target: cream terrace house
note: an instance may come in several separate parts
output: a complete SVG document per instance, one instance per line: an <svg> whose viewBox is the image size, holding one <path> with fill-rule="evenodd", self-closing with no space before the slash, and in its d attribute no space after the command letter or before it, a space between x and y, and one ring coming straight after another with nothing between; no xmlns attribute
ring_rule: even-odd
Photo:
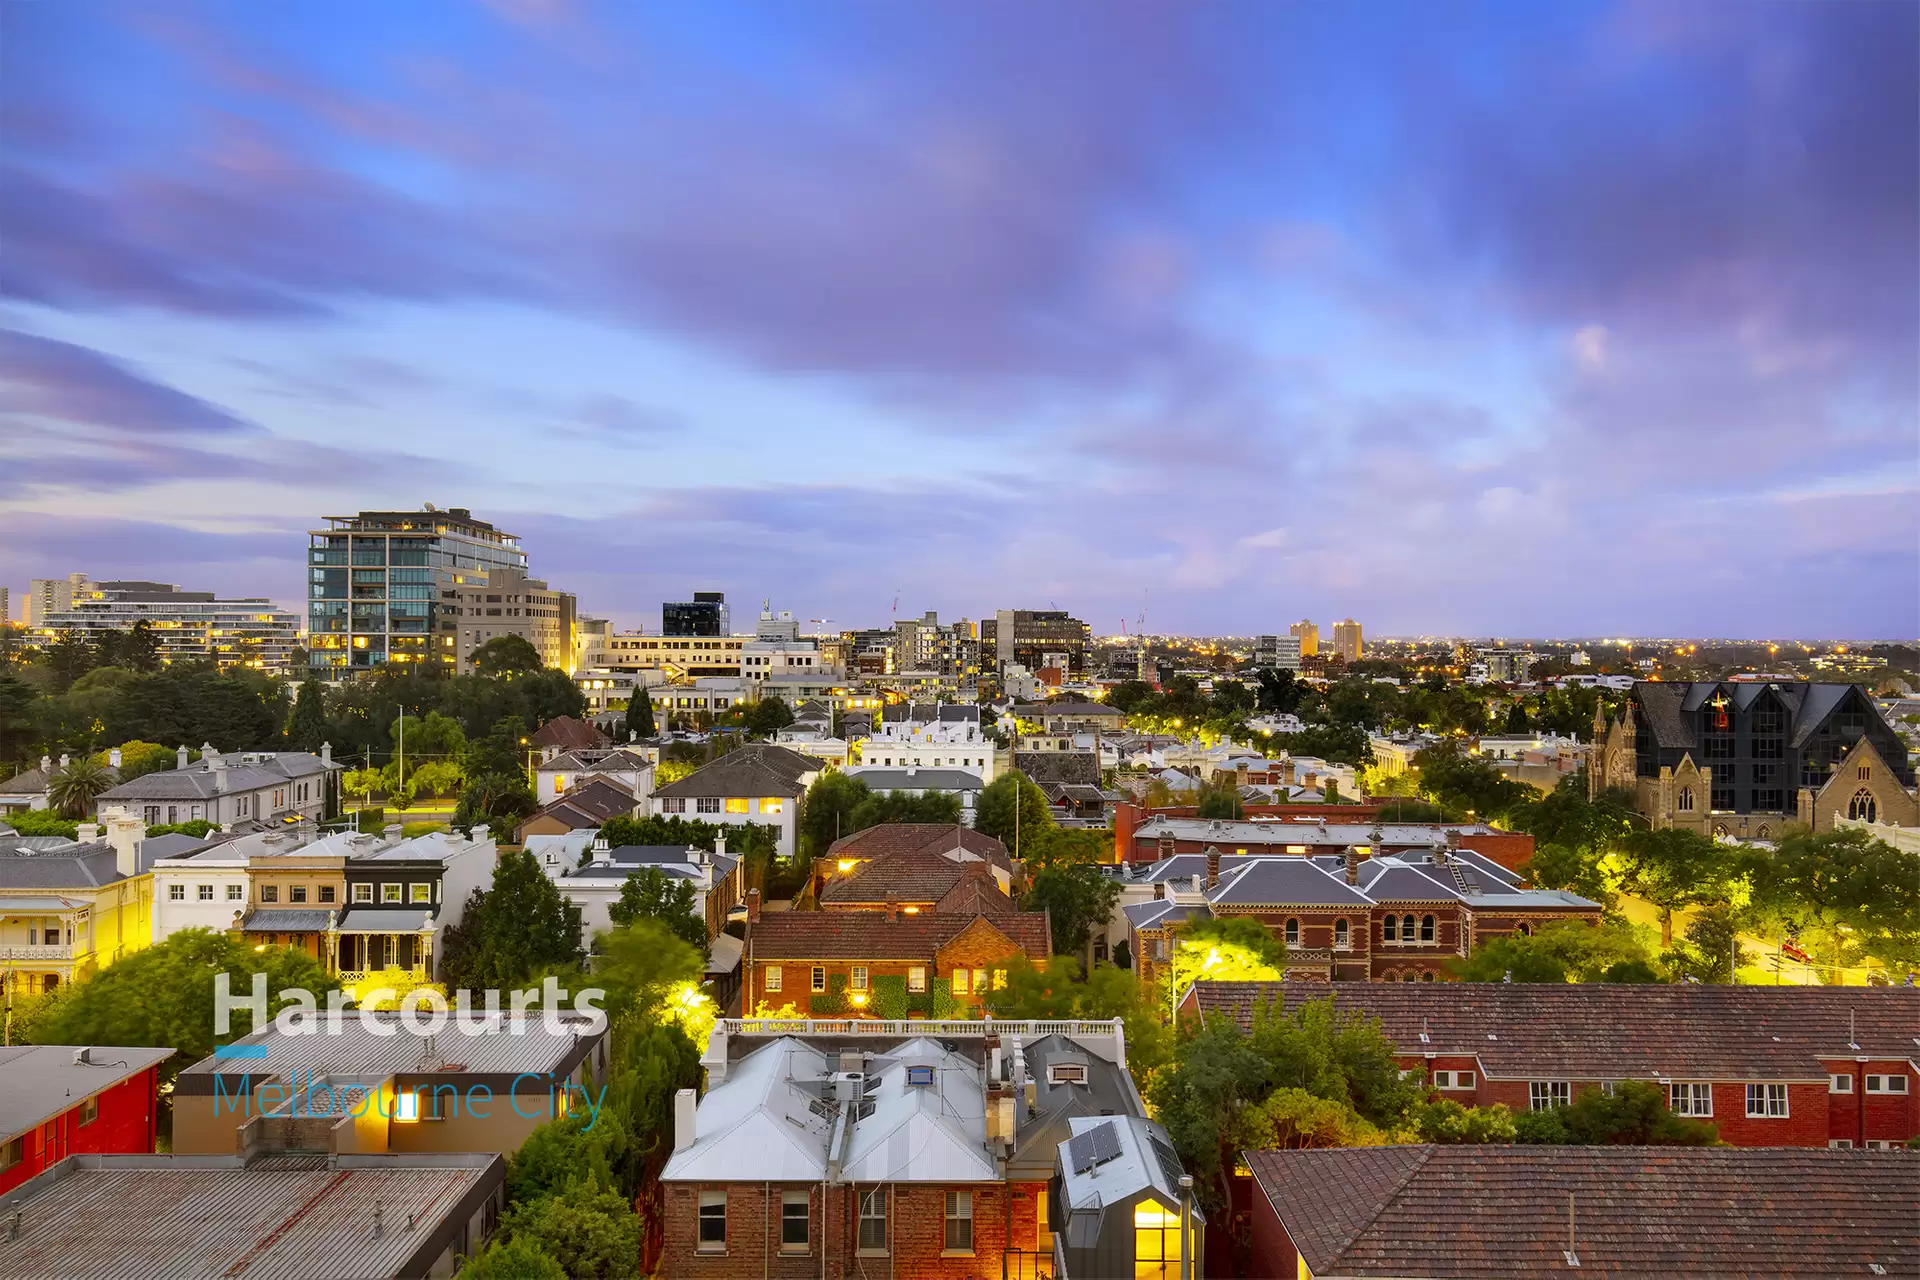
<svg viewBox="0 0 1920 1280"><path fill-rule="evenodd" d="M61 837L23 837L0 824L0 995L49 992L147 945L151 937L152 875L142 869L136 845L123 837L116 844L96 839L97 827L83 823L77 841Z"/></svg>
<svg viewBox="0 0 1920 1280"><path fill-rule="evenodd" d="M761 825L773 828L776 836L775 856L783 861L794 858L799 803L824 766L820 761L772 744L752 744L738 748L685 777L654 790L650 809L655 816L670 816L730 825Z"/></svg>
<svg viewBox="0 0 1920 1280"><path fill-rule="evenodd" d="M176 769L141 775L101 793L95 809L103 821L118 812L150 826L203 820L224 828L248 821L261 824L298 819L318 821L326 817L333 806L341 767L332 761L330 745L323 745L321 752L254 752L221 754L210 745L202 746L200 760L190 762L187 747L178 748Z"/></svg>

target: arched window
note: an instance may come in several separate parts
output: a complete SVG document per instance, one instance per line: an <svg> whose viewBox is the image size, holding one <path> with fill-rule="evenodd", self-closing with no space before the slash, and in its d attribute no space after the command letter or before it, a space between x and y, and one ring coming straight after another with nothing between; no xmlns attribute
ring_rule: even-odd
<svg viewBox="0 0 1920 1280"><path fill-rule="evenodd" d="M1345 919L1337 919L1334 926L1334 942L1336 949L1345 949L1350 945L1349 930L1349 922Z"/></svg>
<svg viewBox="0 0 1920 1280"><path fill-rule="evenodd" d="M1729 836L1729 829L1724 823L1718 823L1713 825L1712 834L1715 838Z"/></svg>
<svg viewBox="0 0 1920 1280"><path fill-rule="evenodd" d="M1431 982L1435 981L1435 976L1433 972L1429 970L1422 973L1420 980L1424 982Z"/></svg>
<svg viewBox="0 0 1920 1280"><path fill-rule="evenodd" d="M1410 914L1402 917L1402 941L1408 943L1415 942L1415 918Z"/></svg>
<svg viewBox="0 0 1920 1280"><path fill-rule="evenodd" d="M1520 922L1516 928L1516 932L1519 936L1532 937L1533 930L1531 924L1524 922Z"/></svg>
<svg viewBox="0 0 1920 1280"><path fill-rule="evenodd" d="M1392 942L1397 940L1397 917L1391 914L1384 916L1382 928L1384 941Z"/></svg>
<svg viewBox="0 0 1920 1280"><path fill-rule="evenodd" d="M1436 921L1434 915L1427 915L1422 918L1420 926L1420 941L1425 942L1432 942L1435 938Z"/></svg>
<svg viewBox="0 0 1920 1280"><path fill-rule="evenodd" d="M1288 918L1284 926L1284 939L1287 945L1296 947L1299 943L1300 929L1299 922L1296 918Z"/></svg>
<svg viewBox="0 0 1920 1280"><path fill-rule="evenodd" d="M1869 790L1862 788L1851 799L1848 809L1848 818L1872 822L1876 821L1877 807L1875 798Z"/></svg>
<svg viewBox="0 0 1920 1280"><path fill-rule="evenodd" d="M1679 789L1676 804L1677 810L1681 812L1691 812L1694 807L1693 789L1689 786L1684 786Z"/></svg>
<svg viewBox="0 0 1920 1280"><path fill-rule="evenodd" d="M1756 839L1763 840L1767 840L1771 838L1770 826L1766 824L1762 824L1755 833Z"/></svg>
<svg viewBox="0 0 1920 1280"><path fill-rule="evenodd" d="M1857 769L1857 776L1859 780L1864 781L1870 780L1871 776L1871 765L1867 763L1861 763Z"/></svg>

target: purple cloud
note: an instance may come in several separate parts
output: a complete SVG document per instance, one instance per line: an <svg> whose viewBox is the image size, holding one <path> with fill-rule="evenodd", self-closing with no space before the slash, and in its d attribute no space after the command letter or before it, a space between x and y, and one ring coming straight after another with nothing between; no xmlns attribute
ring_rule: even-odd
<svg viewBox="0 0 1920 1280"><path fill-rule="evenodd" d="M13 330L0 330L0 412L31 416L125 433L247 433L260 428L209 402L140 376L126 365L89 348Z"/></svg>

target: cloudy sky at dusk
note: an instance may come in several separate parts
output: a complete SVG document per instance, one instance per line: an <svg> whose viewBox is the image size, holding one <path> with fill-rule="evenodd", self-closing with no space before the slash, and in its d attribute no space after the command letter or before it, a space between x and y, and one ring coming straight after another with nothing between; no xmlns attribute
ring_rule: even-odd
<svg viewBox="0 0 1920 1280"><path fill-rule="evenodd" d="M0 3L0 585L77 571L301 600L303 530L355 508L459 504L521 535L536 571L622 623L658 627L658 601L708 587L852 627L937 608L944 618L1056 603L1110 632L1148 603L1149 629L1245 633L1352 614L1377 633L1915 636L1920 630L1920 8L1908 3L1383 4L608 4L546 0L172 4Z"/></svg>

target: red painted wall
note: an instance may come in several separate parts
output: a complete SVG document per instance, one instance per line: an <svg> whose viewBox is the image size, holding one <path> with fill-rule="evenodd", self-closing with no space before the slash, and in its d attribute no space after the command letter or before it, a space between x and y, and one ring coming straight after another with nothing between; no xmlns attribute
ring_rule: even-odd
<svg viewBox="0 0 1920 1280"><path fill-rule="evenodd" d="M98 1114L91 1124L81 1124L82 1099L75 1099L70 1109L23 1133L0 1136L0 1143L22 1138L25 1156L19 1164L0 1172L0 1194L9 1191L69 1155L150 1153L155 1149L157 1068L151 1067L98 1094Z"/></svg>
<svg viewBox="0 0 1920 1280"><path fill-rule="evenodd" d="M1250 1208L1250 1269L1245 1274L1260 1277L1270 1277L1276 1280L1291 1280L1298 1275L1298 1253L1282 1221L1256 1183L1253 1190Z"/></svg>

